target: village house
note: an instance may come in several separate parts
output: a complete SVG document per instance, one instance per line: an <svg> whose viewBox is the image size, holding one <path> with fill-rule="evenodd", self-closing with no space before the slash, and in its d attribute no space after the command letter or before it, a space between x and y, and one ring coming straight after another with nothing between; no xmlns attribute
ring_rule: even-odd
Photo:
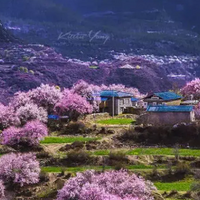
<svg viewBox="0 0 200 200"><path fill-rule="evenodd" d="M189 105L196 106L200 103L199 102L198 100L184 100L186 101L182 101L180 105Z"/></svg>
<svg viewBox="0 0 200 200"><path fill-rule="evenodd" d="M132 111L130 110L137 106L137 103L138 99L134 98L133 95L125 92L123 92L112 90L105 90L100 92L101 101L100 106L100 112L107 112L111 115L118 115L124 113L128 113Z"/></svg>
<svg viewBox="0 0 200 200"><path fill-rule="evenodd" d="M177 94L173 92L160 92L158 93L154 93L149 95L143 99L144 103L144 107L147 108L147 107L153 105L151 106L162 105L180 105L182 98L182 96Z"/></svg>
<svg viewBox="0 0 200 200"><path fill-rule="evenodd" d="M141 115L140 123L147 124L145 125L150 124L155 126L170 125L174 125L180 123L187 123L194 122L195 120L195 116L193 108L193 106L183 106L185 105L175 106L157 105L155 106L148 106L147 109L147 113L142 116Z"/></svg>

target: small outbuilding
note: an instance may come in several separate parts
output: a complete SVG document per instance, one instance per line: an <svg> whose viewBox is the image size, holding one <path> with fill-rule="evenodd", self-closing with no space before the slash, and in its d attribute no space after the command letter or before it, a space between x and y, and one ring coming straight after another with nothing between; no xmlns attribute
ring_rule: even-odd
<svg viewBox="0 0 200 200"><path fill-rule="evenodd" d="M173 92L160 92L156 93L150 94L148 96L143 99L144 103L146 105L146 109L148 106L165 105L180 105L182 97L182 96L177 94Z"/></svg>
<svg viewBox="0 0 200 200"><path fill-rule="evenodd" d="M199 102L198 100L184 100L186 101L182 101L181 104L182 105L187 105L196 106L200 103Z"/></svg>
<svg viewBox="0 0 200 200"><path fill-rule="evenodd" d="M159 105L155 106L148 106L147 108L147 112L143 117L142 122L143 120L143 124L150 124L155 126L166 125L173 125L179 123L187 123L194 122L195 120L195 114L193 108L193 106L183 106L185 105L177 106L170 106L162 105Z"/></svg>

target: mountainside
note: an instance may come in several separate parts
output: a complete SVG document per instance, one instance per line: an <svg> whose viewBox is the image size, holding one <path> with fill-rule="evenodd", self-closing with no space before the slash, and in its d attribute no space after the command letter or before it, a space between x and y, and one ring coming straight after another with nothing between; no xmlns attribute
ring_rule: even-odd
<svg viewBox="0 0 200 200"><path fill-rule="evenodd" d="M87 0L82 1L78 0L74 1L35 0L28 4L31 1L23 0L16 1L10 0L6 1L0 0L1 5L0 10L0 17L6 27L0 26L0 84L1 100L5 102L8 97L20 90L26 90L38 86L42 83L56 84L62 87L70 87L81 78L90 83L101 84L121 83L131 87L136 87L143 93L154 91L163 91L182 86L188 81L200 76L200 60L199 56L200 48L200 39L198 33L198 23L185 23L183 19L188 9L192 10L192 6L185 1L176 3L172 1L149 1L145 5L136 0L132 1L128 1L123 5L119 0L109 5L108 1L102 1L96 0L92 3ZM192 29L189 24L195 26ZM23 42L20 41L15 38L20 38Z"/></svg>
<svg viewBox="0 0 200 200"><path fill-rule="evenodd" d="M200 31L200 26L199 19L200 15L199 10L200 4L199 0L160 0L125 0L127 1L119 0L80 0L31 0L33 1L25 0L17 0L19 1L11 0L0 0L1 7L0 8L0 13L11 17L23 19L33 19L39 21L43 21L66 22L75 21L80 19L81 15L85 14L98 13L105 13L106 11L110 11L114 13L131 12L136 12L140 14L140 17L143 17L141 12L150 11L154 11L165 10L170 16L172 20L182 22L186 26L190 28L194 26L196 31Z"/></svg>
<svg viewBox="0 0 200 200"><path fill-rule="evenodd" d="M5 43L16 42L17 40L15 37L6 30L5 29L3 26L2 22L0 20L0 42Z"/></svg>
<svg viewBox="0 0 200 200"><path fill-rule="evenodd" d="M56 53L52 48L37 44L20 44L1 42L0 49L0 83L1 101L5 102L8 97L20 90L27 90L38 86L42 83L55 84L64 87L69 87L81 78L90 83L100 84L121 83L127 86L137 87L142 92L159 91L171 89L174 86L182 86L188 80L200 75L200 58L191 56L172 56L166 57L150 56L137 56L113 55L113 61L89 62L84 62L74 59L64 59L61 54ZM0 39L9 37L1 26L0 30L4 32L3 37Z"/></svg>
<svg viewBox="0 0 200 200"><path fill-rule="evenodd" d="M161 56L168 55L199 55L200 49L200 38L198 34L199 21L194 19L193 14L197 20L200 12L197 12L198 4L197 0L192 0L192 4L187 1L179 1L151 0L142 2L138 0L129 1L115 0L106 1L96 0L92 1L88 0L65 1L61 0L45 0L41 1L37 0L30 1L24 0L15 1L11 0L6 1L0 0L1 6L0 11L0 15L5 25L15 36L24 40L30 43L36 43L48 45L54 48L60 53L69 58L80 59L85 61L94 60L111 59L113 52L130 54L131 53L139 55L152 54Z"/></svg>

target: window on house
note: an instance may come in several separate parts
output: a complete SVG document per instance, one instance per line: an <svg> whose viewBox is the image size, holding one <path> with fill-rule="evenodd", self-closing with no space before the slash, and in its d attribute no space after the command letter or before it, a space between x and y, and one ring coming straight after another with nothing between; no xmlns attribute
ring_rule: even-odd
<svg viewBox="0 0 200 200"><path fill-rule="evenodd" d="M158 100L160 98L158 97L151 97L151 99Z"/></svg>

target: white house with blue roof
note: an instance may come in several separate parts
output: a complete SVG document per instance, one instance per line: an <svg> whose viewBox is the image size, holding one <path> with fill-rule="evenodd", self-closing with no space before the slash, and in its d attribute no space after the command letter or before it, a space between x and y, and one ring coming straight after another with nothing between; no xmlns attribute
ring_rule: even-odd
<svg viewBox="0 0 200 200"><path fill-rule="evenodd" d="M143 99L144 103L144 104L146 108L151 105L153 106L160 105L180 105L181 101L183 97L182 96L177 94L173 92L157 92L159 93L154 93L149 95Z"/></svg>
<svg viewBox="0 0 200 200"><path fill-rule="evenodd" d="M134 105L135 107L138 100L138 99L133 96L132 94L124 92L112 90L104 90L100 92L101 101L100 108L100 112L107 112L111 114L112 115L116 115L121 114L125 112L128 112L129 109L134 107Z"/></svg>
<svg viewBox="0 0 200 200"><path fill-rule="evenodd" d="M158 105L154 106L148 106L146 111L148 112L144 115L140 117L142 117L141 123L146 124L150 124L155 126L172 125L180 123L190 123L195 121L195 116L193 106L183 106L185 105L177 106L171 106L161 105Z"/></svg>

